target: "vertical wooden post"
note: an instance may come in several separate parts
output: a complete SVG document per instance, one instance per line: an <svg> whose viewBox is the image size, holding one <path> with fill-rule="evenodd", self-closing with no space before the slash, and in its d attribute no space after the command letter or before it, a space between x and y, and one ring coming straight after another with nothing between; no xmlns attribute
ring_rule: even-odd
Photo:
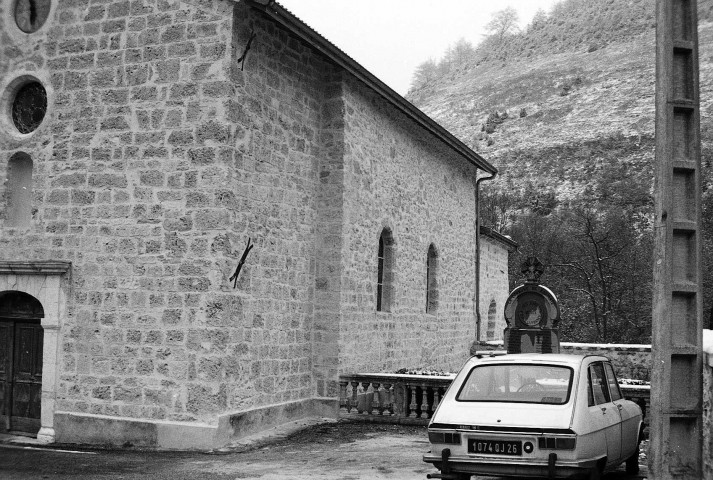
<svg viewBox="0 0 713 480"><path fill-rule="evenodd" d="M702 350L701 225L699 92L698 69L697 0L657 0L656 83L656 211L655 222L652 375L649 468L653 479L702 479Z"/></svg>

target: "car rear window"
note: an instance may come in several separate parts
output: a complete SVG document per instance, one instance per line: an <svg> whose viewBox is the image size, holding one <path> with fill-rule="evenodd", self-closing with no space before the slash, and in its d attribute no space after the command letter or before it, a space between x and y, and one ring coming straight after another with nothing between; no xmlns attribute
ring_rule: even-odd
<svg viewBox="0 0 713 480"><path fill-rule="evenodd" d="M569 367L552 365L514 364L492 364L477 366L471 370L456 396L456 401L530 403L562 405L568 402L571 389L573 370Z"/></svg>

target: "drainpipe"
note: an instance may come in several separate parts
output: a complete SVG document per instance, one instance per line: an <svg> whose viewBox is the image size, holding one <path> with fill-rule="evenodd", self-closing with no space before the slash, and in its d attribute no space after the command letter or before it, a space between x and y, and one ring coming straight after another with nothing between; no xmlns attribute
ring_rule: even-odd
<svg viewBox="0 0 713 480"><path fill-rule="evenodd" d="M475 257L476 261L475 268L475 301L476 323L476 332L475 341L479 343L481 336L481 329L482 327L480 309L480 267L481 263L480 256L480 228L481 222L479 188L481 182L494 179L497 173L493 173L489 176L476 179L475 192L475 213L476 217L475 224Z"/></svg>

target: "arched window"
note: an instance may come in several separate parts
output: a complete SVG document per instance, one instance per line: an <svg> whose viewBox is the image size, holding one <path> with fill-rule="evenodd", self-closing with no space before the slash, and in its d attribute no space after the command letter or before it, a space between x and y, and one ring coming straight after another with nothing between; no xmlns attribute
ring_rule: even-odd
<svg viewBox="0 0 713 480"><path fill-rule="evenodd" d="M6 215L6 226L17 228L29 228L31 223L32 191L32 185L33 163L29 155L21 152L13 155L8 162L7 171L6 204L7 208Z"/></svg>
<svg viewBox="0 0 713 480"><path fill-rule="evenodd" d="M426 313L435 314L437 310L438 303L437 267L438 268L437 256L436 249L432 243L428 248L426 264Z"/></svg>
<svg viewBox="0 0 713 480"><path fill-rule="evenodd" d="M494 340L495 338L496 317L496 313L497 307L496 302L493 298L490 303L488 311L486 340Z"/></svg>
<svg viewBox="0 0 713 480"><path fill-rule="evenodd" d="M378 257L377 287L376 310L386 312L390 311L392 298L393 284L393 238L391 232L388 228L384 228L379 238Z"/></svg>

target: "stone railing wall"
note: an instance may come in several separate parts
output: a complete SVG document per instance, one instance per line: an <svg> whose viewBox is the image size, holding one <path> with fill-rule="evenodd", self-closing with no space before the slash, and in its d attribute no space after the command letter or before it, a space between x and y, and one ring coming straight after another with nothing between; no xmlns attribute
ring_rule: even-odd
<svg viewBox="0 0 713 480"><path fill-rule="evenodd" d="M357 374L340 376L340 418L390 423L426 425L431 417L447 389L455 377L456 374L441 376L394 374ZM638 402L647 412L649 408L649 385L641 386L621 385L625 398Z"/></svg>

